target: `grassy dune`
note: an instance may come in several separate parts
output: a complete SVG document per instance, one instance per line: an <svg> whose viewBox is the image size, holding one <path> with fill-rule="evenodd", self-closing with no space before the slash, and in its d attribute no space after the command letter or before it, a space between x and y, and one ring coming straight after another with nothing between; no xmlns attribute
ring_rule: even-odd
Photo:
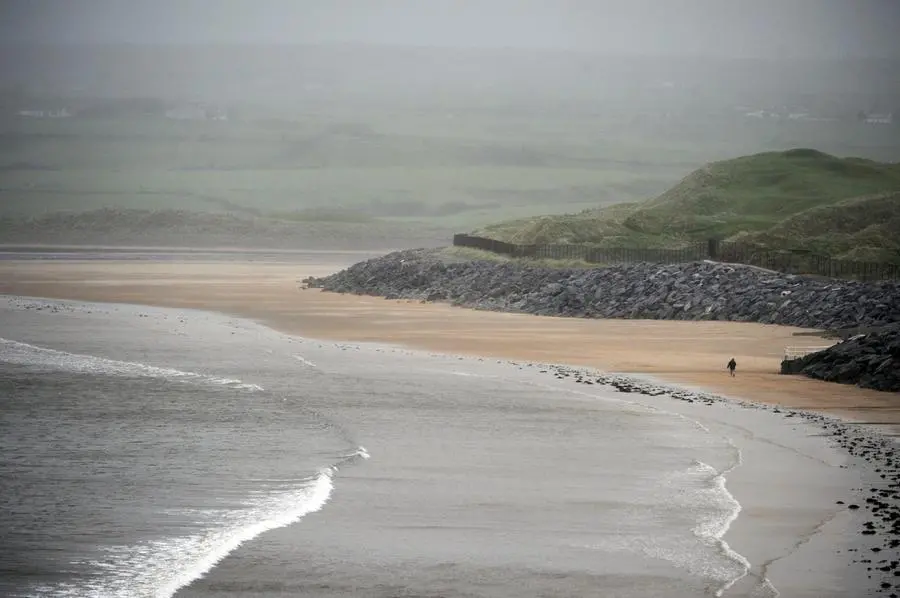
<svg viewBox="0 0 900 598"><path fill-rule="evenodd" d="M768 152L710 164L693 172L676 185L656 198L562 216L548 216L504 222L483 228L479 234L518 243L593 243L610 246L669 246L709 238L754 241L774 248L801 248L846 258L899 260L900 216L900 165L855 158L840 158L810 149L797 149L781 152Z"/></svg>
<svg viewBox="0 0 900 598"><path fill-rule="evenodd" d="M851 260L888 262L900 264L900 191L854 198L805 210L787 218L768 229L738 237L746 241L768 246L804 249L821 254L834 254Z"/></svg>

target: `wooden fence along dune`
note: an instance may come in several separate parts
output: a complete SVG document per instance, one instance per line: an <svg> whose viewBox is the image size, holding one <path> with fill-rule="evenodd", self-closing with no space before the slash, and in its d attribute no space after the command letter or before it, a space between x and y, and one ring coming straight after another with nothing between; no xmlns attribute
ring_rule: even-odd
<svg viewBox="0 0 900 598"><path fill-rule="evenodd" d="M730 263L739 263L785 273L813 275L834 278L868 281L900 279L900 266L894 264L836 259L799 250L772 250L747 244L709 240L674 249L656 248L609 248L571 244L553 244L531 245L514 244L465 234L456 234L453 240L454 246L473 248L511 257L560 260L576 260L599 265L623 264L644 262L670 264L707 260Z"/></svg>

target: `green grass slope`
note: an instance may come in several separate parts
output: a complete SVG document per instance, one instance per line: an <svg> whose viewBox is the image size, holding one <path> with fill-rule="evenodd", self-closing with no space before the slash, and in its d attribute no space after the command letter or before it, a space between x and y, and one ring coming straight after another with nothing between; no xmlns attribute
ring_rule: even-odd
<svg viewBox="0 0 900 598"><path fill-rule="evenodd" d="M856 247L868 247L866 251L854 253L856 257L891 254L900 188L900 165L880 163L858 158L840 158L810 149L796 149L782 152L768 152L710 164L693 172L674 187L654 199L569 215L534 218L493 225L475 233L516 243L591 243L608 246L672 246L709 238L753 240L777 248L799 247L829 254L849 254Z"/></svg>
<svg viewBox="0 0 900 598"><path fill-rule="evenodd" d="M900 264L900 191L855 198L809 209L789 217L765 231L741 235L737 239L768 247L787 247L806 250L819 254L825 254L842 259L882 262Z"/></svg>

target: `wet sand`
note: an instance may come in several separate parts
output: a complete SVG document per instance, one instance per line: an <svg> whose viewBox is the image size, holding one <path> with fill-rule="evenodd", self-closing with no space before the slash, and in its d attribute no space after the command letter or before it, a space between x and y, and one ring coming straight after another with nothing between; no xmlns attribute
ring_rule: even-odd
<svg viewBox="0 0 900 598"><path fill-rule="evenodd" d="M573 319L477 311L444 305L335 294L300 288L299 281L308 276L323 276L369 256L346 253L287 258L283 261L243 259L239 261L157 260L0 260L0 290L2 294L212 310L253 319L280 331L312 338L395 344L438 352L496 357L506 359L587 366L607 371L650 375L662 381L745 400L819 412L875 424L900 423L900 403L895 395L777 373L785 346L824 346L830 341L814 336L793 336L804 329L751 323ZM738 362L737 376L731 379L724 366L732 356Z"/></svg>

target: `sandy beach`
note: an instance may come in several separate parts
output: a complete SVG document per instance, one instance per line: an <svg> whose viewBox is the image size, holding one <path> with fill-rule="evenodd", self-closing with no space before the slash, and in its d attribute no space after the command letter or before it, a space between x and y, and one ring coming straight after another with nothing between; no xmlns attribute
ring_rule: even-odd
<svg viewBox="0 0 900 598"><path fill-rule="evenodd" d="M323 276L369 256L349 252L281 261L244 259L240 261L156 260L5 260L0 263L0 293L28 296L211 310L252 319L282 332L320 339L388 343L437 352L594 367L605 371L649 375L660 380L693 389L702 389L729 397L820 412L864 422L883 424L900 422L900 407L892 394L778 374L784 347L822 346L830 342L815 336L794 336L804 329L747 323L622 320L587 320L475 311L451 306L326 293L313 289L302 289L299 281L308 276ZM732 355L738 363L737 376L731 379L724 366Z"/></svg>
<svg viewBox="0 0 900 598"><path fill-rule="evenodd" d="M893 582L897 544L893 500L893 448L861 426L829 422L824 418L672 393L672 397L619 393L605 386L581 384L588 368L623 373L754 402L763 402L880 424L897 423L896 395L777 374L785 346L822 346L817 336L793 336L800 329L739 323L593 320L482 312L444 305L342 295L301 288L300 279L331 273L368 256L353 253L268 256L98 255L0 259L0 293L9 295L3 321L8 380L23 391L6 404L7 429L18 433L18 456L42 454L47 436L64 431L50 465L92 473L97 455L70 464L79 447L104 437L108 459L132 459L120 473L145 492L146 511L135 515L133 498L109 506L103 536L143 543L148 517L169 539L135 565L131 548L94 578L72 578L74 597L90 584L127 584L131 595L201 597L223 594L268 596L423 595L594 595L600 587L624 596L806 596L847 596L862 588ZM81 544L71 544L64 514L27 520L44 541L23 555L47 555L41 580L58 574L57 551L86 562ZM49 505L76 505L69 519L80 522L96 503L125 496L115 484L61 486L50 476L42 491ZM203 514L246 488L255 497L272 483L274 501L292 480L286 503L241 503L220 520L186 519L166 506L171 499ZM21 512L28 515L36 481L20 488ZM188 545L179 539L199 526L211 535ZM160 594L158 571L179 574ZM73 425L70 396L87 406ZM730 378L724 364L733 356L738 361L738 376ZM182 419L186 428L179 434L159 433ZM29 300L27 296L75 300L74 304ZM153 404L165 426L146 420ZM173 481L167 468L185 473L185 482ZM181 459L157 456L185 450ZM94 524L77 530L95 537ZM567 364L546 368L525 362Z"/></svg>

